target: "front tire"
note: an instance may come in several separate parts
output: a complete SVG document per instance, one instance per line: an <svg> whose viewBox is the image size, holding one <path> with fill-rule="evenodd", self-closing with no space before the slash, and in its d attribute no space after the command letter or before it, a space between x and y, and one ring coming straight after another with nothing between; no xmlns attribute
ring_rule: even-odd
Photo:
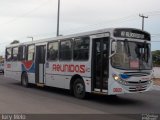
<svg viewBox="0 0 160 120"><path fill-rule="evenodd" d="M21 85L25 87L28 87L29 85L28 81L28 77L27 73L23 73L21 79Z"/></svg>
<svg viewBox="0 0 160 120"><path fill-rule="evenodd" d="M83 80L79 78L77 79L76 79L73 85L73 92L75 97L81 99L85 98L86 94L85 89L85 85Z"/></svg>

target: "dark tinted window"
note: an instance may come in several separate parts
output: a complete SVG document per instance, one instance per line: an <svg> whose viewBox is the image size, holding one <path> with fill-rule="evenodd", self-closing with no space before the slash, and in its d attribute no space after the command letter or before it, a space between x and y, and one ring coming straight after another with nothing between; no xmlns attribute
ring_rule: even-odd
<svg viewBox="0 0 160 120"><path fill-rule="evenodd" d="M11 56L12 53L11 48L7 48L6 51L6 61L10 61L12 58L12 54Z"/></svg>
<svg viewBox="0 0 160 120"><path fill-rule="evenodd" d="M27 47L24 46L20 46L19 49L18 53L20 62L21 60L25 60L26 56L26 52L25 48Z"/></svg>
<svg viewBox="0 0 160 120"><path fill-rule="evenodd" d="M72 50L71 41L69 40L65 40L67 41L61 41L60 44L60 60L71 60L72 56Z"/></svg>
<svg viewBox="0 0 160 120"><path fill-rule="evenodd" d="M82 38L77 38L74 40L74 44L73 47L74 45L73 50L73 59L76 60L88 60L89 56L89 37L80 37Z"/></svg>
<svg viewBox="0 0 160 120"><path fill-rule="evenodd" d="M51 42L53 43L49 43L48 46L48 55L47 56L48 60L57 60L58 58L58 42Z"/></svg>

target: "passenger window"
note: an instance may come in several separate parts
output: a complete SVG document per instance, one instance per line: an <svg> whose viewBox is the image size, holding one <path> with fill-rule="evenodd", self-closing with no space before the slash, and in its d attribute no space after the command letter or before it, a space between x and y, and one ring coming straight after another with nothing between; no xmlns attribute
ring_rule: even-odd
<svg viewBox="0 0 160 120"><path fill-rule="evenodd" d="M19 48L18 53L20 62L21 60L25 60L26 57L24 56L26 56L25 49L27 47L23 46L19 46Z"/></svg>
<svg viewBox="0 0 160 120"><path fill-rule="evenodd" d="M74 41L74 43L73 47L74 45L73 50L73 59L76 60L88 60L89 56L89 39L90 41L89 37L84 37L80 38L76 38Z"/></svg>
<svg viewBox="0 0 160 120"><path fill-rule="evenodd" d="M13 58L12 56L13 61L17 61L18 59L18 47L16 47L12 49L13 51Z"/></svg>
<svg viewBox="0 0 160 120"><path fill-rule="evenodd" d="M72 56L72 50L71 41L69 40L65 40L67 41L61 41L60 44L60 60L71 60Z"/></svg>
<svg viewBox="0 0 160 120"><path fill-rule="evenodd" d="M34 60L35 47L34 45L30 45L29 47L28 45L28 52L27 50L28 55L27 60L29 61Z"/></svg>
<svg viewBox="0 0 160 120"><path fill-rule="evenodd" d="M6 61L11 61L12 57L11 52L12 54L11 49L12 48L7 48L6 51Z"/></svg>
<svg viewBox="0 0 160 120"><path fill-rule="evenodd" d="M49 43L48 46L48 52L47 59L50 60L57 60L58 58L58 42L51 42L53 43Z"/></svg>

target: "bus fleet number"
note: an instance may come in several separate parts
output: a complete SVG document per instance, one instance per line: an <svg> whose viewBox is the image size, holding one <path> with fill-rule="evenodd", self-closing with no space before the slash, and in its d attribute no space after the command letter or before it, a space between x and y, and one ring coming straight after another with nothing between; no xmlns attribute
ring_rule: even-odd
<svg viewBox="0 0 160 120"><path fill-rule="evenodd" d="M113 92L122 92L122 88L113 88Z"/></svg>

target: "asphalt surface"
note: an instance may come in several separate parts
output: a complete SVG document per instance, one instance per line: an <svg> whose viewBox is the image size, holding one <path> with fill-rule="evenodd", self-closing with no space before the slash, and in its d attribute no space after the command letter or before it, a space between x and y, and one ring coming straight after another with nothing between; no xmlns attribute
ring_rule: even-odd
<svg viewBox="0 0 160 120"><path fill-rule="evenodd" d="M38 114L93 114L104 114L111 115L112 118L116 116L120 119L122 116L123 120L127 119L134 119L133 116L134 113L136 117L136 114L140 115L145 114L160 114L160 96L160 91L156 90L151 91L143 93L129 94L127 94L119 95L115 97L111 96L89 95L87 99L83 100L78 99L71 96L67 90L65 90L47 87L45 88L40 88L33 85L31 87L27 88L21 86L19 82L11 79L4 78L4 76L0 75L0 114L13 113Z"/></svg>

